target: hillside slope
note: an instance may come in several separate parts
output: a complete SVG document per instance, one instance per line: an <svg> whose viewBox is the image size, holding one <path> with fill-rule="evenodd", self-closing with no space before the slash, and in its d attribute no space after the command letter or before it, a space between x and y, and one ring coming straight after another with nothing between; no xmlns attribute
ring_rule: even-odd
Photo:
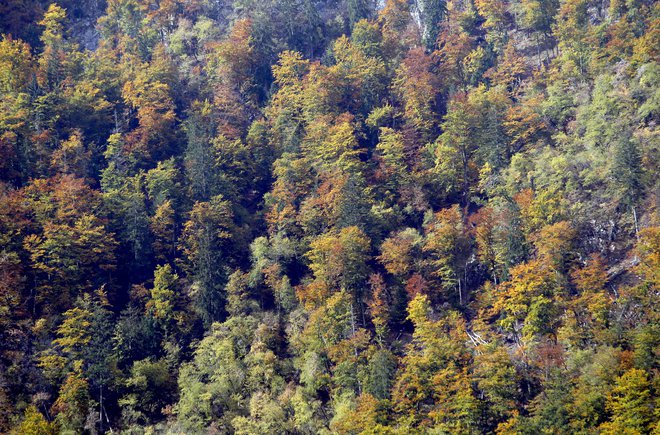
<svg viewBox="0 0 660 435"><path fill-rule="evenodd" d="M0 4L0 340L0 433L83 433L356 433L649 434L658 432L660 375L660 223L659 219L660 3L647 0L172 0L24 1Z"/></svg>

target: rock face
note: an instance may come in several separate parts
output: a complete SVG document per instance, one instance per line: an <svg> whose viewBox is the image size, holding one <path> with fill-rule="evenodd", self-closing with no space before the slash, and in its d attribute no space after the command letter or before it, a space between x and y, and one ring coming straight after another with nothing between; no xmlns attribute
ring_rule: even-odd
<svg viewBox="0 0 660 435"><path fill-rule="evenodd" d="M96 28L96 22L103 14L106 8L106 4L105 0L84 0L77 2L67 2L71 4L68 10L69 16L72 21L71 32L73 37L80 45L82 49L88 50L92 50L96 49L99 39L99 34Z"/></svg>
<svg viewBox="0 0 660 435"><path fill-rule="evenodd" d="M24 0L18 8L13 1L0 1L0 34L10 35L14 38L25 40L33 47L40 47L39 37L41 33L41 27L37 24L50 4L55 2L51 0ZM70 34L80 45L82 49L93 50L98 46L99 35L96 29L96 21L105 13L106 5L106 0L58 0L58 4L67 10L67 15L70 21Z"/></svg>

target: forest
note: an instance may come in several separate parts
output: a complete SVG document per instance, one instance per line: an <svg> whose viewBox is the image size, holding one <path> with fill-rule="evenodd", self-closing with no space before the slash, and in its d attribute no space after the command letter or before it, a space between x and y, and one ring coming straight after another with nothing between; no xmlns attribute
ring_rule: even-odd
<svg viewBox="0 0 660 435"><path fill-rule="evenodd" d="M1 0L0 5L0 432L15 435L91 434L567 434L660 435L660 2L649 0L55 0Z"/></svg>

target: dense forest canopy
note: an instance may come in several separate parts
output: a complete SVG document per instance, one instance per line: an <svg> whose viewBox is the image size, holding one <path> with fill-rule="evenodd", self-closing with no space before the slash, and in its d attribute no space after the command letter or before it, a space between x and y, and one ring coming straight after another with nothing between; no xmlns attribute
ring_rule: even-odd
<svg viewBox="0 0 660 435"><path fill-rule="evenodd" d="M0 433L27 434L178 433L297 434L446 434L660 434L660 136L660 3L649 0L64 0L7 0L0 7Z"/></svg>

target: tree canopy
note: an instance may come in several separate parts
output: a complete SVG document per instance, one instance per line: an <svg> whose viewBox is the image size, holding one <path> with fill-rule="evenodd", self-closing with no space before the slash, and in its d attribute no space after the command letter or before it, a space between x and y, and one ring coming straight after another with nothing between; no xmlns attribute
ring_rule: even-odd
<svg viewBox="0 0 660 435"><path fill-rule="evenodd" d="M0 2L0 434L194 433L279 434L478 434L657 434L660 417L660 287L660 135L659 3L648 0L24 0Z"/></svg>

